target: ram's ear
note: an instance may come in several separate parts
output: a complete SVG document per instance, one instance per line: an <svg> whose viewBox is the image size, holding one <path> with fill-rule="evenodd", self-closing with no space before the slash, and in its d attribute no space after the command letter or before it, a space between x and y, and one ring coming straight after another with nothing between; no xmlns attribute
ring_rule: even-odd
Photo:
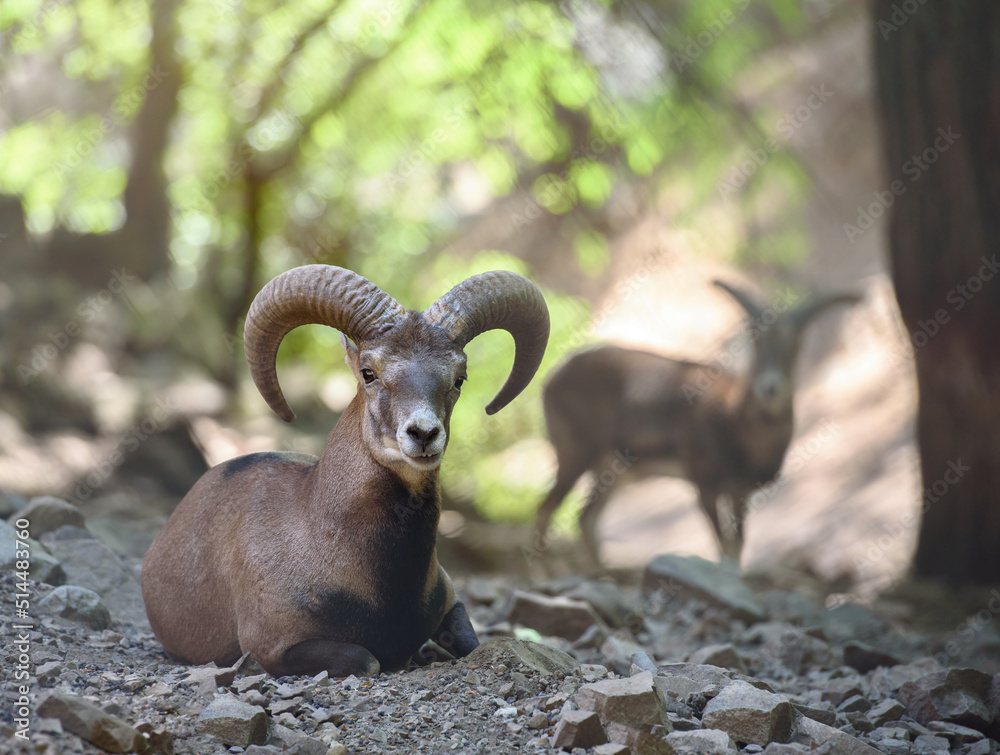
<svg viewBox="0 0 1000 755"><path fill-rule="evenodd" d="M358 381L361 380L359 356L359 351L357 346L342 333L340 335L340 341L345 353L345 361Z"/></svg>

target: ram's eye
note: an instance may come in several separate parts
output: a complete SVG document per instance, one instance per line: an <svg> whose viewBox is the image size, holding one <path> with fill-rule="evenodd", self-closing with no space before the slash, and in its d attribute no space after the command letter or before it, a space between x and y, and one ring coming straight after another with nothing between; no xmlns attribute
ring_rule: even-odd
<svg viewBox="0 0 1000 755"><path fill-rule="evenodd" d="M462 386L467 379L467 377L460 377L455 381L454 385L456 389L461 389Z"/></svg>
<svg viewBox="0 0 1000 755"><path fill-rule="evenodd" d="M361 374L366 384L372 383L376 378L376 377L373 371L369 369L362 369Z"/></svg>

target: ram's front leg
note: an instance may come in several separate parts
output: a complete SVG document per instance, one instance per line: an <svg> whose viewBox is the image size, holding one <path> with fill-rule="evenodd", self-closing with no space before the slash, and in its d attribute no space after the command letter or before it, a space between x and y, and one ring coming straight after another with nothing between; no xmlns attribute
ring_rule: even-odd
<svg viewBox="0 0 1000 755"><path fill-rule="evenodd" d="M457 658L466 656L476 649L480 644L463 603L456 600L451 609L447 612L438 628L432 635L430 639Z"/></svg>
<svg viewBox="0 0 1000 755"><path fill-rule="evenodd" d="M320 639L302 641L288 649L282 656L275 670L266 668L273 676L300 675L314 675L325 669L331 677L362 676L373 676L378 674L381 669L379 662L368 650L359 645Z"/></svg>

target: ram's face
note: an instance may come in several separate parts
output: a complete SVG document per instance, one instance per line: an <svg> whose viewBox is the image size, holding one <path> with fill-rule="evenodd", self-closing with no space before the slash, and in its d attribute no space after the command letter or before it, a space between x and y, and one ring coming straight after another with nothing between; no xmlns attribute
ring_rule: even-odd
<svg viewBox="0 0 1000 755"><path fill-rule="evenodd" d="M795 325L786 318L779 319L761 328L756 345L755 371L751 376L751 390L759 404L766 413L777 415L784 414L791 410L793 387L792 376L799 343L799 334Z"/></svg>
<svg viewBox="0 0 1000 755"><path fill-rule="evenodd" d="M440 464L448 441L451 414L466 378L466 358L464 352L450 341L441 329L429 325L410 312L391 331L372 343L346 344L347 360L359 381L365 405L367 427L366 438L376 459L384 465L393 468L404 466L418 472L432 471Z"/></svg>

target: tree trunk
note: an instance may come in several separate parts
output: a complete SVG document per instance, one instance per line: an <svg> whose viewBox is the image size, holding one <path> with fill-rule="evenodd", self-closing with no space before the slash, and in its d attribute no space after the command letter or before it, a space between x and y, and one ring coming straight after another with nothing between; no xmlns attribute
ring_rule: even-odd
<svg viewBox="0 0 1000 755"><path fill-rule="evenodd" d="M874 0L875 62L887 171L885 186L862 205L872 215L881 215L890 204L889 244L896 295L914 350L919 388L918 441L923 477L923 513L915 562L915 575L966 584L1000 582L1000 263L1000 4L993 0L934 3L923 0Z"/></svg>

